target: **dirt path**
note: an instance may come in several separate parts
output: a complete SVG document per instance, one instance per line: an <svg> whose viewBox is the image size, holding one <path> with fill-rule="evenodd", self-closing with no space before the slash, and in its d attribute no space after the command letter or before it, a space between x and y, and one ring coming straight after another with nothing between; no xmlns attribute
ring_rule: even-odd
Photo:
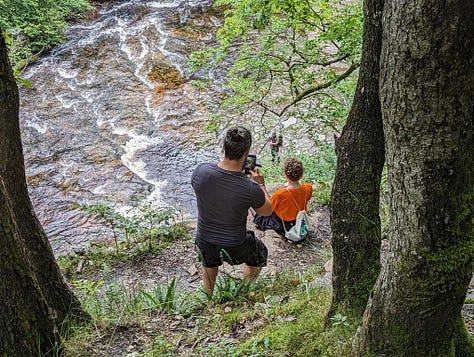
<svg viewBox="0 0 474 357"><path fill-rule="evenodd" d="M200 266L197 254L194 249L194 238L196 225L194 221L190 226L190 238L183 241L178 241L157 255L145 255L116 267L109 277L107 282L122 281L129 285L142 284L146 286L154 286L158 282L166 283L175 277L179 278L179 286L187 290L195 290L201 285ZM256 229L249 214L247 228L253 230L257 236L264 242L270 252L267 266L262 270L262 274L273 274L280 271L304 271L310 267L319 266L323 269L323 265L329 258L330 239L329 212L328 207L318 207L310 213L312 220L313 231L303 243L295 244L283 238L273 231L261 231ZM227 273L233 276L241 278L241 266L231 266L226 264L220 269L220 273Z"/></svg>

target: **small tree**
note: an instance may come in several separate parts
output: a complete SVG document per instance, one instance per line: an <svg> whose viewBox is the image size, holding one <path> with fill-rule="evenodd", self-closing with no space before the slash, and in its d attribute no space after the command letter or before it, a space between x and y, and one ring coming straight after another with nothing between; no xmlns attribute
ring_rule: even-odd
<svg viewBox="0 0 474 357"><path fill-rule="evenodd" d="M219 73L225 87L231 94L225 98L223 106L243 113L252 109L261 114L261 121L264 126L274 126L276 120L281 121L290 116L298 119L298 125L305 125L311 129L314 125L315 118L338 131L342 125L340 121L336 121L333 112L328 119L325 114L334 111L334 107L340 105L340 91L334 88L357 70L359 64L362 20L361 7L359 3L346 3L322 0L299 1L293 0L218 0L214 4L224 10L224 25L216 32L218 46L193 53L191 61L195 70L202 68L211 68Z"/></svg>

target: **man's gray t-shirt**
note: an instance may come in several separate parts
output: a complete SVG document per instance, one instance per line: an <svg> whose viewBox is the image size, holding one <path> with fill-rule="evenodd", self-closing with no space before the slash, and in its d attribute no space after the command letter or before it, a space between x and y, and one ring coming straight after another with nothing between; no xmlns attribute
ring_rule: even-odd
<svg viewBox="0 0 474 357"><path fill-rule="evenodd" d="M224 246L237 246L244 242L246 235L246 224L249 207L258 208L265 204L265 194L258 184L243 173L225 170L215 164L204 163L197 166L192 175L191 182L197 198L198 216L198 236L200 240L212 244Z"/></svg>

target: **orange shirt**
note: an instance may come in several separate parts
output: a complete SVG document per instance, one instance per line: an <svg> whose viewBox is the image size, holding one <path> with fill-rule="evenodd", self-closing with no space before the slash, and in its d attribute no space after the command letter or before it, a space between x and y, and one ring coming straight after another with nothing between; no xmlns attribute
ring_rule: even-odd
<svg viewBox="0 0 474 357"><path fill-rule="evenodd" d="M273 210L279 217L285 221L292 221L296 219L296 216L299 210L307 209L307 204L311 198L313 189L311 183L303 183L299 189L284 188L280 189L273 193L271 197L271 201ZM294 203L295 200L299 208Z"/></svg>

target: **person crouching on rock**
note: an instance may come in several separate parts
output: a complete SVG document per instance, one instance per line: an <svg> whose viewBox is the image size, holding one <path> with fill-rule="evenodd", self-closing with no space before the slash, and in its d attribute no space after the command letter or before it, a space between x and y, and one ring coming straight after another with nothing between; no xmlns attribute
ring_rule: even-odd
<svg viewBox="0 0 474 357"><path fill-rule="evenodd" d="M272 207L264 182L264 178L258 167L251 170L249 176L242 172L243 164L247 157L252 143L251 132L240 125L229 129L226 134L224 141L224 159L218 163L203 163L197 166L192 175L191 182L197 198L198 216L198 222L195 243L202 266L203 286L208 292L212 294L218 272L218 268L225 261L232 265L244 264L243 268L244 278L252 281L258 276L262 268L267 262L268 251L263 242L256 237L253 231L247 229L246 224L248 211L251 207L258 215L266 216L272 214Z"/></svg>

